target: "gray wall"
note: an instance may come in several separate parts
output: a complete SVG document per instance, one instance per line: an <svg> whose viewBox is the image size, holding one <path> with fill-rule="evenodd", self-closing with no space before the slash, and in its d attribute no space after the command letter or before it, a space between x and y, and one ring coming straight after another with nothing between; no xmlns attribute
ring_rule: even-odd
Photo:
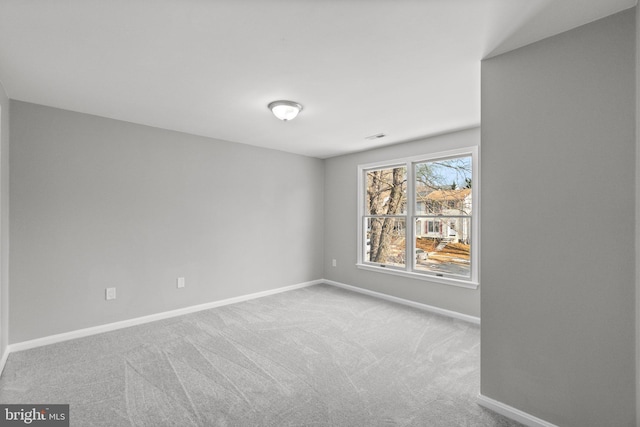
<svg viewBox="0 0 640 427"><path fill-rule="evenodd" d="M357 165L437 152L463 147L478 146L480 141L480 131L476 128L435 137L332 158L325 160L325 235L324 278L342 283L446 309L473 316L480 316L479 291L475 290L363 270L356 267L357 255ZM337 260L337 267L331 267L332 258Z"/></svg>
<svg viewBox="0 0 640 427"><path fill-rule="evenodd" d="M9 145L10 131L9 126L10 118L10 101L1 83L0 84L0 104L1 112L0 135L0 356L4 353L8 345L9 329L9 267L8 263L9 257Z"/></svg>
<svg viewBox="0 0 640 427"><path fill-rule="evenodd" d="M482 317L481 394L561 426L635 426L635 303L634 236L635 222L635 12L630 10L482 62L482 120L481 295Z"/></svg>
<svg viewBox="0 0 640 427"><path fill-rule="evenodd" d="M323 164L321 160L239 144L235 144L26 103L11 101L11 177L10 342L14 343L55 334L314 280L322 277L323 237ZM105 301L106 287L117 287L117 300ZM176 278L186 277L186 289L176 289Z"/></svg>
<svg viewBox="0 0 640 427"><path fill-rule="evenodd" d="M637 89L640 88L640 25L637 24L640 22L640 7L635 7L636 15L636 187L635 191L636 203L636 213L635 234L636 238L635 245L636 250L635 257L636 279L636 426L640 427L640 226L640 130L640 91Z"/></svg>

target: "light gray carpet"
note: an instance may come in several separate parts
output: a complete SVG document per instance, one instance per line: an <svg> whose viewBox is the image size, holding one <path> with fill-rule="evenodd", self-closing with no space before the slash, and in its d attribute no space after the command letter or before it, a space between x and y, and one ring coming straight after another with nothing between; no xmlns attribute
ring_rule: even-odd
<svg viewBox="0 0 640 427"><path fill-rule="evenodd" d="M479 390L479 330L477 326L435 315L324 285L319 285L145 325L11 354L0 381L0 403L70 403L71 426L421 426L520 426L474 403Z"/></svg>

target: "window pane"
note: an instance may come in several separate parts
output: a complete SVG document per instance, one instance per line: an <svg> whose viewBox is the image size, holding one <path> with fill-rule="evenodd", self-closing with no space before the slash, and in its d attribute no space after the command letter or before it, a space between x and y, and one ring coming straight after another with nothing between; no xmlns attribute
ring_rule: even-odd
<svg viewBox="0 0 640 427"><path fill-rule="evenodd" d="M471 233L471 218L432 218L425 217L416 219L415 238L416 255L415 270L470 277Z"/></svg>
<svg viewBox="0 0 640 427"><path fill-rule="evenodd" d="M472 215L472 156L461 157L420 163L415 164L415 171L416 185L415 189L416 201L416 213L420 215Z"/></svg>
<svg viewBox="0 0 640 427"><path fill-rule="evenodd" d="M374 215L401 215L406 213L406 167L391 168L367 171L366 175L365 202L365 210L367 214Z"/></svg>
<svg viewBox="0 0 640 427"><path fill-rule="evenodd" d="M365 228L365 253L364 260L368 262L373 262L387 265L400 266L405 267L406 241L406 225L404 219L396 218L384 218L377 217L366 219Z"/></svg>

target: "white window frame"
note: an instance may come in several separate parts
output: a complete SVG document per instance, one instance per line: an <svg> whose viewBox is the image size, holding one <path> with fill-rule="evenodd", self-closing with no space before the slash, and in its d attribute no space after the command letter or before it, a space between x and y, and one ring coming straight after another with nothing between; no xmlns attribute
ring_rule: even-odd
<svg viewBox="0 0 640 427"><path fill-rule="evenodd" d="M479 252L480 242L479 238L480 194L479 151L477 146L458 149L360 165L358 166L357 215L357 267L361 269L461 287L477 289L479 285ZM414 269L415 239L415 224L414 217L421 217L416 212L415 187L415 164L469 155L472 159L472 181L473 185L472 198L471 233L470 278L465 278L458 276L441 275L440 273L418 270ZM366 216L365 201L366 172L373 169L391 168L405 165L407 172L407 199L406 214L395 215L405 219L405 223L407 236L406 243L405 267L387 266L381 264L365 261L364 222Z"/></svg>

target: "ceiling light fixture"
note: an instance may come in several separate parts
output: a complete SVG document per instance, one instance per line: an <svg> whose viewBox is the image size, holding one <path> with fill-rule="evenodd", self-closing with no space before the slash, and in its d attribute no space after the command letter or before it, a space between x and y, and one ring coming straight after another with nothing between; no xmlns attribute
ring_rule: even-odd
<svg viewBox="0 0 640 427"><path fill-rule="evenodd" d="M294 119L300 112L304 108L300 104L295 102L283 100L280 100L269 103L268 107L273 113L277 118L283 121L288 121Z"/></svg>

